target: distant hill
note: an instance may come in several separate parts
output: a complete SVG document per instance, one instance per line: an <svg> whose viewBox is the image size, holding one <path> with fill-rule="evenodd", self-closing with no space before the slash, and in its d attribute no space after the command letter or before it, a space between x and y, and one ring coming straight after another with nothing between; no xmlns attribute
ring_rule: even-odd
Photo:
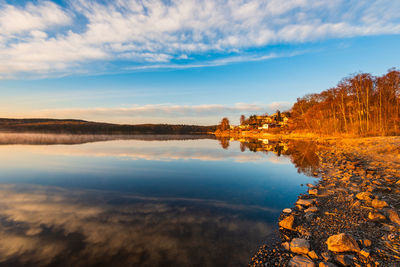
<svg viewBox="0 0 400 267"><path fill-rule="evenodd" d="M217 126L178 125L164 124L140 124L136 125L118 124L105 123L68 119L49 119L43 118L21 119L16 119L0 118L0 132L15 132L19 133L23 132L38 133L53 133L76 134L156 134L203 134L215 131Z"/></svg>

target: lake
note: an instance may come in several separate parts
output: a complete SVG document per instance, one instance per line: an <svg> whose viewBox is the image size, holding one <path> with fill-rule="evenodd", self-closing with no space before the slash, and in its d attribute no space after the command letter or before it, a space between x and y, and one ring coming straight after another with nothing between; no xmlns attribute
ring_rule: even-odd
<svg viewBox="0 0 400 267"><path fill-rule="evenodd" d="M245 266L258 247L272 239L277 232L277 220L282 209L292 206L300 193L307 192L303 184L318 182L312 177L318 163L310 143L273 142L268 140L245 140L241 141L217 140L204 136L91 136L0 134L0 265L11 266L194 266Z"/></svg>

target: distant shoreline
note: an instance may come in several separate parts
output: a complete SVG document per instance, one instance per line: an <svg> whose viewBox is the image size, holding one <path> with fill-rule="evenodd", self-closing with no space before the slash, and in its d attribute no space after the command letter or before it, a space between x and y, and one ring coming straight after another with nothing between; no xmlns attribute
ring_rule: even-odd
<svg viewBox="0 0 400 267"><path fill-rule="evenodd" d="M70 119L54 119L42 118L22 119L0 118L0 132L17 133L41 133L64 134L96 134L119 135L134 135L157 134L161 135L166 134L182 135L194 134L208 134L216 130L216 126L206 126L177 124L138 124L134 125L124 124L116 124Z"/></svg>

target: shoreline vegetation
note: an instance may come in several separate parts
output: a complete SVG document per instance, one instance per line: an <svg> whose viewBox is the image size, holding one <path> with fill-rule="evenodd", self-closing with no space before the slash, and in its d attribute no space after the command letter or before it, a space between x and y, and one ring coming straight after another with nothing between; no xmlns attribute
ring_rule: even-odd
<svg viewBox="0 0 400 267"><path fill-rule="evenodd" d="M139 124L133 125L96 122L82 120L64 119L49 119L45 118L23 119L0 118L0 132L19 133L40 133L63 134L70 134L83 135L87 134L98 135L149 135L153 134L162 135L187 135L208 134L216 130L216 126L209 126L187 125L182 124L178 125L168 124Z"/></svg>
<svg viewBox="0 0 400 267"><path fill-rule="evenodd" d="M278 110L273 114L253 115L247 118L243 114L240 118L240 125L235 126L231 125L228 118L223 118L217 128L214 134L221 137L249 137L260 138L273 135L290 137L295 136L300 137L327 136L388 136L400 134L400 71L391 68L384 76L376 77L368 73L353 74L341 80L336 87L325 90L320 93L309 94L297 99L289 111L282 112Z"/></svg>

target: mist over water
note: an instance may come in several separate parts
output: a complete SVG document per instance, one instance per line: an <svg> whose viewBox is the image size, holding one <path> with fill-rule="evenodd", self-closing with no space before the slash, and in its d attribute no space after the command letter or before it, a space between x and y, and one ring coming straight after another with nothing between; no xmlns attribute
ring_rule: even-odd
<svg viewBox="0 0 400 267"><path fill-rule="evenodd" d="M201 138L197 136L163 136L161 141L160 136L91 136L4 134L0 136L0 250L0 265L77 266L243 266L262 243L268 240L277 230L277 219L282 209L291 206L299 194L307 190L300 185L317 180L302 173L312 174L314 166L309 144L299 144L300 150L294 150L295 145L255 140L246 140L241 143Z"/></svg>

